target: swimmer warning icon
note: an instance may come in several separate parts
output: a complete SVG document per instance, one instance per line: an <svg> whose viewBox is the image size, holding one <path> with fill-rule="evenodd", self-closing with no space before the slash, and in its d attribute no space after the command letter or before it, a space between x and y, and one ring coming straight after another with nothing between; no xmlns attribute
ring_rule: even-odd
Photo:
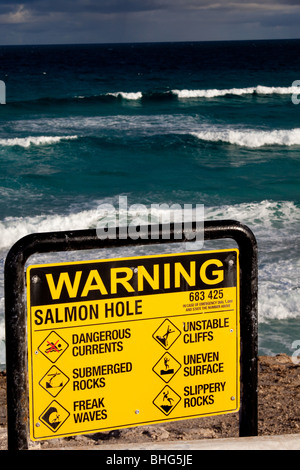
<svg viewBox="0 0 300 470"><path fill-rule="evenodd" d="M159 327L155 332L152 337L162 346L166 349L168 349L171 347L181 334L180 330L168 319L166 319Z"/></svg>
<svg viewBox="0 0 300 470"><path fill-rule="evenodd" d="M69 346L67 342L62 339L55 331L52 331L39 346L38 349L43 355L53 363L57 361L61 355L65 352L68 347Z"/></svg>
<svg viewBox="0 0 300 470"><path fill-rule="evenodd" d="M161 411L166 415L168 415L172 412L179 402L180 402L181 398L172 388L167 385L166 385L157 396L153 401L153 404Z"/></svg>
<svg viewBox="0 0 300 470"><path fill-rule="evenodd" d="M51 431L56 432L68 418L70 414L66 409L55 400L50 403L50 404L42 413L39 418L41 422L47 426Z"/></svg>

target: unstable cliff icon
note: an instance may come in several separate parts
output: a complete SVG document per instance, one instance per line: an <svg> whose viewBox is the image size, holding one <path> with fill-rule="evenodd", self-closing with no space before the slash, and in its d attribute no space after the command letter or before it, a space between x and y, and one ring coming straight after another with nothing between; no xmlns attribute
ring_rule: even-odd
<svg viewBox="0 0 300 470"><path fill-rule="evenodd" d="M166 349L168 349L171 347L181 334L180 330L168 319L166 319L159 327L155 332L152 337L162 346Z"/></svg>

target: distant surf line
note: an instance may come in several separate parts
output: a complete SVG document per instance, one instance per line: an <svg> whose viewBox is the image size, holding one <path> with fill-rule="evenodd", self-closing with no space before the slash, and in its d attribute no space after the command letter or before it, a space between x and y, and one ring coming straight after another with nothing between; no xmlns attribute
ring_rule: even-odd
<svg viewBox="0 0 300 470"><path fill-rule="evenodd" d="M122 92L124 91L106 93L105 96L111 96L117 98L121 98L125 100L139 100L145 97L164 95L173 95L180 99L197 98L209 98L222 97L228 95L240 96L245 95L268 95L277 94L282 95L299 93L299 87L295 86L286 87L257 85L253 87L240 88L218 89L173 89L169 91L155 93L138 91L136 92Z"/></svg>

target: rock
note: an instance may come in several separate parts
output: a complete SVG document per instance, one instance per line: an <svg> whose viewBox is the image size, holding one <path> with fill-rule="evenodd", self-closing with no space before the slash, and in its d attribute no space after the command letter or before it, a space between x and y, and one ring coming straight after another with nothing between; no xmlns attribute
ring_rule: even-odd
<svg viewBox="0 0 300 470"><path fill-rule="evenodd" d="M163 440L168 439L170 435L168 431L162 427L156 427L154 428L150 428L145 430L143 433L144 434L148 435L151 439L156 440Z"/></svg>

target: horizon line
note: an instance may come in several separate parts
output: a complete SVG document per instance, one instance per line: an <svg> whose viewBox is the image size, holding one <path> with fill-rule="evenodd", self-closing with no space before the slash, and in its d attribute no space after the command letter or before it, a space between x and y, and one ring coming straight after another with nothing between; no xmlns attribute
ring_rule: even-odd
<svg viewBox="0 0 300 470"><path fill-rule="evenodd" d="M189 40L167 41L136 41L114 42L91 42L83 43L81 42L51 43L33 44L35 43L21 44L0 44L0 47L31 47L42 46L40 47L49 46L94 46L107 45L112 46L129 45L170 44L205 43L212 43L235 42L268 42L275 41L273 42L286 41L299 41L300 37L298 38L277 38L247 39L228 39L206 40Z"/></svg>

